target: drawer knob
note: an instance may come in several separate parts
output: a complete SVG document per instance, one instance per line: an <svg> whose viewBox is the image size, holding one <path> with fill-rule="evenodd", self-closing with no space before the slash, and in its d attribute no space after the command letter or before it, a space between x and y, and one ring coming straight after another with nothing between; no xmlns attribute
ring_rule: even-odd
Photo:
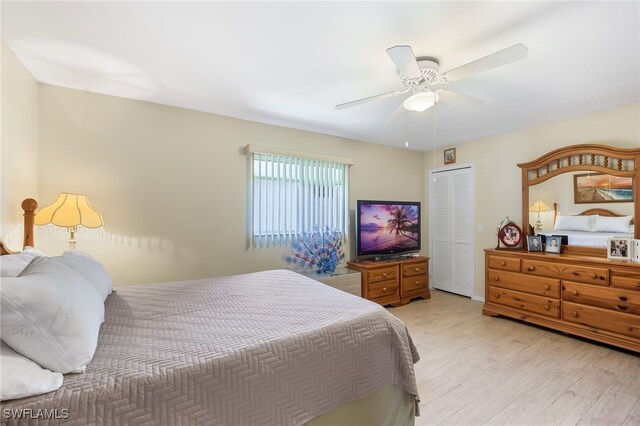
<svg viewBox="0 0 640 426"><path fill-rule="evenodd" d="M500 264L502 266L506 266L506 262L505 261L501 261Z"/></svg>
<svg viewBox="0 0 640 426"><path fill-rule="evenodd" d="M495 293L494 296L497 300L500 296L500 294L499 293Z"/></svg>
<svg viewBox="0 0 640 426"><path fill-rule="evenodd" d="M529 271L533 271L535 270L535 266L530 266L526 269Z"/></svg>
<svg viewBox="0 0 640 426"><path fill-rule="evenodd" d="M577 290L573 289L575 290L572 290L571 292L574 296L578 296L578 294L579 294Z"/></svg>
<svg viewBox="0 0 640 426"><path fill-rule="evenodd" d="M591 278L593 278L593 279L597 278L597 274L595 273L591 273Z"/></svg>
<svg viewBox="0 0 640 426"><path fill-rule="evenodd" d="M629 299L625 296L619 296L619 300L623 301L624 302L625 302Z"/></svg>
<svg viewBox="0 0 640 426"><path fill-rule="evenodd" d="M385 292L387 291L387 287L383 287L382 289L384 293Z"/></svg>
<svg viewBox="0 0 640 426"><path fill-rule="evenodd" d="M550 310L550 306L547 304L545 304L544 307L545 310L548 311Z"/></svg>
<svg viewBox="0 0 640 426"><path fill-rule="evenodd" d="M545 284L544 287L545 290L550 290L550 286L547 284Z"/></svg>
<svg viewBox="0 0 640 426"><path fill-rule="evenodd" d="M382 275L385 276L387 275L387 272L382 272Z"/></svg>
<svg viewBox="0 0 640 426"><path fill-rule="evenodd" d="M414 269L416 272L420 271L420 268L419 267L415 267Z"/></svg>
<svg viewBox="0 0 640 426"><path fill-rule="evenodd" d="M629 308L627 306L621 305L616 306L619 307L617 308L623 311L625 311Z"/></svg>
<svg viewBox="0 0 640 426"><path fill-rule="evenodd" d="M578 312L574 311L573 312L572 310L571 315L576 318L578 317Z"/></svg>
<svg viewBox="0 0 640 426"><path fill-rule="evenodd" d="M499 281L499 277L498 276L494 276L494 281L498 282Z"/></svg>
<svg viewBox="0 0 640 426"><path fill-rule="evenodd" d="M419 280L416 280L415 283L417 286L419 284Z"/></svg>

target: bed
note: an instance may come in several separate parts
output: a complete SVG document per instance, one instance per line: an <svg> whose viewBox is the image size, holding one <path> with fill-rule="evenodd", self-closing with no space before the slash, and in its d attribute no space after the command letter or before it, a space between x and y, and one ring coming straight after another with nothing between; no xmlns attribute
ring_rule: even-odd
<svg viewBox="0 0 640 426"><path fill-rule="evenodd" d="M405 325L380 306L289 271L279 270L185 282L119 287L105 300L105 321L101 326L96 353L84 374L65 374L62 388L47 394L3 402L1 410L68 410L68 418L55 421L79 424L273 424L413 424L419 402L413 365L419 358ZM14 419L2 419L9 424L19 423Z"/></svg>
<svg viewBox="0 0 640 426"><path fill-rule="evenodd" d="M567 244L577 247L583 247L603 249L607 248L609 238L614 237L634 238L634 220L631 218L627 232L622 232L622 229L617 232L607 232L588 230L569 230L557 229L547 232L537 232L538 235L551 236L567 236ZM570 217L588 217L593 218L600 216L611 218L618 218L629 217L601 208L589 209ZM554 229L558 224L558 207L557 203L553 203L554 219Z"/></svg>

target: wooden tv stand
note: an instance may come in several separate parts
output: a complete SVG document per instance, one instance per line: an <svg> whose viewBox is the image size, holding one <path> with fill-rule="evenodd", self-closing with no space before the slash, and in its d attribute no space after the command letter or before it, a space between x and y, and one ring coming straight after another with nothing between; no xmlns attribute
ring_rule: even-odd
<svg viewBox="0 0 640 426"><path fill-rule="evenodd" d="M485 254L485 302L483 314L489 316L505 316L635 351L640 352L640 263L610 260L600 257L591 257L579 255L486 249Z"/></svg>
<svg viewBox="0 0 640 426"><path fill-rule="evenodd" d="M361 281L362 297L383 305L401 306L407 303L412 299L420 297L427 299L431 298L428 283L428 264L429 258L422 256L397 260L348 262L347 268L361 272Z"/></svg>

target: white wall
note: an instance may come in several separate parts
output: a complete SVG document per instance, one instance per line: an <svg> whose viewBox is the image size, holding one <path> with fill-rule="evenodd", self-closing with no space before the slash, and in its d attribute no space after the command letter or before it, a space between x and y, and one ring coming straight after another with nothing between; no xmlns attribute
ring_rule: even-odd
<svg viewBox="0 0 640 426"><path fill-rule="evenodd" d="M475 295L484 297L484 249L496 246L496 226L506 215L522 224L521 201L521 169L515 164L533 160L550 151L568 145L592 143L628 148L640 148L640 103L590 114L526 129L519 131L467 142L456 146L458 163L476 163L476 223L484 225L484 230L476 234L476 278ZM443 167L443 149L438 149L435 155L435 167ZM425 157L425 171L433 168L433 153L429 152ZM604 206L614 210L611 204Z"/></svg>
<svg viewBox="0 0 640 426"><path fill-rule="evenodd" d="M0 86L1 96L0 165L0 234L11 249L18 250L22 248L23 224L21 201L26 198L37 198L38 191L38 83L4 43L1 43L1 82Z"/></svg>
<svg viewBox="0 0 640 426"><path fill-rule="evenodd" d="M40 102L39 203L45 205L52 202L60 192L77 192L87 194L93 206L105 217L107 236L79 235L78 249L90 252L105 264L118 284L167 281L240 273L281 267L288 248L246 249L246 219L247 157L241 153L246 144L265 145L308 152L325 153L354 158L350 176L350 208L354 209L356 199L379 199L424 201L424 153L364 143L342 138L273 126L177 108L45 85L41 85ZM50 255L65 251L67 235L36 232L37 245Z"/></svg>

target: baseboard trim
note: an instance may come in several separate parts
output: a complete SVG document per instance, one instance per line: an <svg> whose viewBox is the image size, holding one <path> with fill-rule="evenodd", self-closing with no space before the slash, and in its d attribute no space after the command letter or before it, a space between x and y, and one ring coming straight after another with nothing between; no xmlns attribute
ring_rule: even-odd
<svg viewBox="0 0 640 426"><path fill-rule="evenodd" d="M472 300L477 301L484 303L485 301L485 297L481 296L475 296L475 295L471 297Z"/></svg>

